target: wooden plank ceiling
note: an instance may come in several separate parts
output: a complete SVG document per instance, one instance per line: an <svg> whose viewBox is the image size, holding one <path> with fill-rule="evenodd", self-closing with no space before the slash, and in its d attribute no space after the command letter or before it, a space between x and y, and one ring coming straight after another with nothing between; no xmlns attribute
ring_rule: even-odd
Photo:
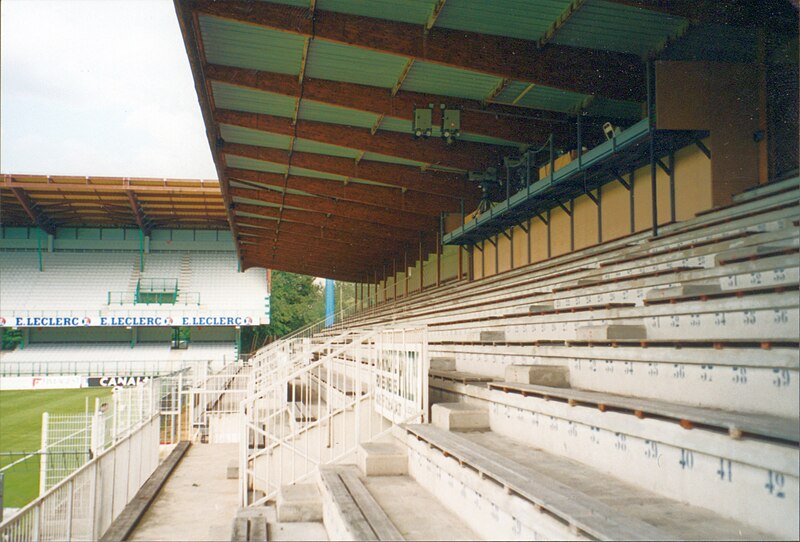
<svg viewBox="0 0 800 542"><path fill-rule="evenodd" d="M0 214L3 226L37 226L48 233L54 234L56 227L132 227L140 229L146 234L156 228L228 229L228 224L225 206L217 180L156 179L150 178L88 177L25 175L5 174L0 189Z"/></svg>
<svg viewBox="0 0 800 542"><path fill-rule="evenodd" d="M394 265L435 250L440 213L474 209L480 196L478 187L468 182L466 172L501 164L502 157L543 143L550 133L566 142L578 111L584 111L586 130L600 136L599 126L607 120L629 125L640 119L645 90L644 54L651 56L684 31L690 20L659 5L656 11L642 9L636 2L549 0L510 0L482 1L410 0L406 2L338 0L224 1L174 0L221 185L227 215L243 267L260 266L353 281L367 281ZM434 127L441 122L440 104L461 110L462 137L450 146L440 136L416 140L411 135L413 109L434 104ZM579 29L588 23L584 12L597 19L597 31L587 38Z"/></svg>

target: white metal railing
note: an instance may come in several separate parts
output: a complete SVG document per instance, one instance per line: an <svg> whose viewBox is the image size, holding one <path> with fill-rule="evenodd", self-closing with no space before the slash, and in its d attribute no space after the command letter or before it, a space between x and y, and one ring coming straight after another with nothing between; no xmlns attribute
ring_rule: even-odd
<svg viewBox="0 0 800 542"><path fill-rule="evenodd" d="M87 463L0 525L0 540L5 542L96 540L100 538L156 468L158 463L159 435L159 416L157 411L148 418L143 420L122 439Z"/></svg>
<svg viewBox="0 0 800 542"><path fill-rule="evenodd" d="M251 367L236 363L230 363L217 372L209 374L204 378L196 382L186 393L187 397L184 403L188 404L190 425L189 441L204 441L216 443L231 442L238 442L239 432L239 404L247 396Z"/></svg>
<svg viewBox="0 0 800 542"><path fill-rule="evenodd" d="M296 363L297 359L284 358L270 380L263 380L241 404L240 471L240 495L243 506L261 504L275 496L282 485L302 481L313 474L318 466L339 461L355 452L359 444L384 436L395 424L426 420L428 409L427 382L428 364L426 328L409 329L382 329L345 332L335 336L339 340L315 342L304 352L306 363Z"/></svg>

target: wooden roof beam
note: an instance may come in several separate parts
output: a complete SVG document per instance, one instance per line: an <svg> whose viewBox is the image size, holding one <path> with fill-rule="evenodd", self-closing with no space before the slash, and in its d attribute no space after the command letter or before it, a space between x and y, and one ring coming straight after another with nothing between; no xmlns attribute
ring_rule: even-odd
<svg viewBox="0 0 800 542"><path fill-rule="evenodd" d="M281 214L278 208L238 202L233 202L233 210L257 216L276 218L292 222L297 222L314 226L354 233L368 232L373 235L391 241L416 241L419 237L419 232L398 228L388 229L366 221L342 217L313 210L295 209L284 208Z"/></svg>
<svg viewBox="0 0 800 542"><path fill-rule="evenodd" d="M435 218L387 208L382 209L369 205L346 201L336 201L327 197L309 196L289 193L283 194L277 191L269 189L259 189L232 187L230 189L231 196L235 198L243 198L292 207L308 209L346 218L354 218L371 224L375 227L389 227L414 231L427 231L436 228L438 222Z"/></svg>
<svg viewBox="0 0 800 542"><path fill-rule="evenodd" d="M322 267L309 265L308 263L297 259L289 259L269 260L265 257L254 256L244 254L242 258L242 269L246 270L253 267L261 267L311 276L316 277L330 278L336 280L351 282L359 281L359 277L363 277L363 272L341 271L331 267Z"/></svg>
<svg viewBox="0 0 800 542"><path fill-rule="evenodd" d="M326 226L319 226L283 219L280 223L280 231L290 234L295 234L343 243L359 243L367 245L386 245L387 241L391 243L399 243L406 242L402 239L394 239L367 231L355 232L336 229ZM240 215L236 215L234 219L238 225L256 231L265 231L267 235L277 230L278 226L277 216L261 215L261 219Z"/></svg>
<svg viewBox="0 0 800 542"><path fill-rule="evenodd" d="M12 186L11 190L30 219L34 224L42 230L51 235L55 235L56 231L56 224L30 197L22 188Z"/></svg>
<svg viewBox="0 0 800 542"><path fill-rule="evenodd" d="M435 27L425 36L417 25L348 14L317 10L313 26L305 11L269 2L254 3L237 0L218 2L211 0L185 0L186 4L197 13L306 36L314 34L315 38L492 75L587 94L598 94L612 98L642 100L644 93L644 64L636 56L613 52L551 44L541 47L534 41Z"/></svg>
<svg viewBox="0 0 800 542"><path fill-rule="evenodd" d="M442 212L457 212L460 208L459 203L455 200L413 191L404 191L398 188L351 182L346 183L336 180L291 175L288 179L288 188L304 191L314 195L365 204L383 208L387 207L422 215L437 216ZM268 173L244 169L227 168L226 175L229 180L238 180L274 186L282 186L283 175L276 173Z"/></svg>
<svg viewBox="0 0 800 542"><path fill-rule="evenodd" d="M131 210L135 218L137 224L142 233L146 236L149 236L151 232L151 228L149 222L135 193L131 190L126 190L127 197L130 205Z"/></svg>
<svg viewBox="0 0 800 542"><path fill-rule="evenodd" d="M390 256L390 252L386 250L372 250L368 247L361 247L357 246L351 247L333 246L327 242L320 242L313 239L299 237L292 234L291 239L258 243L258 238L242 236L240 242L243 249L247 247L250 252L267 255L292 254L303 256L309 261L319 259L323 261L338 260L342 262L353 262L355 269L361 266L360 261L381 262L386 261ZM254 244L247 243L251 239L257 242Z"/></svg>
<svg viewBox="0 0 800 542"><path fill-rule="evenodd" d="M567 114L552 112L537 112L535 116L525 117L525 112L517 108L500 104L486 104L478 101L437 95L400 91L393 97L383 88L351 83L306 78L303 84L303 99L409 121L413 121L413 109L421 104L442 103L461 109L462 127L464 131L480 135L495 137L523 144L542 142L552 130L562 130L569 125L571 117ZM300 94L300 88L294 76L283 74L211 64L206 66L206 77L210 80L246 88L298 98ZM440 110L434 109L434 118L441 114ZM504 84L510 83L511 79L503 79ZM500 88L493 98L504 89Z"/></svg>
<svg viewBox="0 0 800 542"><path fill-rule="evenodd" d="M304 120L293 127L290 119L276 116L230 110L218 109L215 114L217 122L291 137L295 136L304 139L329 144L364 150L404 159L463 170L482 169L495 164L500 160L502 153L496 146L484 144L459 141L457 145L448 146L442 139L415 140L408 134L384 131L379 131L373 135L368 128L356 128L322 122Z"/></svg>
<svg viewBox="0 0 800 542"><path fill-rule="evenodd" d="M282 228L286 223L282 223L280 229L266 230L244 226L240 233L240 241L243 246L249 245L265 251L272 250L286 244L290 246L300 246L317 251L324 254L352 255L356 253L373 256L380 255L386 255L392 252L386 245L352 244L345 241L334 241L312 236L305 236L295 233L289 233Z"/></svg>
<svg viewBox="0 0 800 542"><path fill-rule="evenodd" d="M400 188L443 197L459 201L463 198L477 202L480 196L480 187L467 181L466 176L447 172L431 171L422 171L415 167L365 160L357 163L349 158L294 151L291 165L325 173L391 185ZM231 143L225 143L223 153L284 165L288 165L288 158L285 150L273 148Z"/></svg>

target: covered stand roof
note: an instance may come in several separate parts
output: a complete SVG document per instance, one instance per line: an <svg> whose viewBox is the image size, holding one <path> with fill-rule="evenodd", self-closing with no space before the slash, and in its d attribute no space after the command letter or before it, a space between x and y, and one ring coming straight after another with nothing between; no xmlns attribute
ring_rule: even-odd
<svg viewBox="0 0 800 542"><path fill-rule="evenodd" d="M56 227L136 227L147 233L156 228L228 229L225 207L217 180L199 180L107 177L82 177L4 174L0 190L0 225L5 226L37 226L49 233L54 233Z"/></svg>
<svg viewBox="0 0 800 542"><path fill-rule="evenodd" d="M595 0L296 0L256 1L175 0L231 225L243 267L260 266L361 282L422 248L434 251L440 213L474 209L480 196L479 187L467 181L466 171L498 165L502 157L543 142L552 131L564 141L577 113L583 111L585 132L603 136L598 126L607 120L628 126L640 120L646 91L644 59L657 53L692 26L686 15L693 4ZM440 138L440 104L461 110L461 137L451 146ZM413 108L434 105L432 138L415 140L412 135Z"/></svg>

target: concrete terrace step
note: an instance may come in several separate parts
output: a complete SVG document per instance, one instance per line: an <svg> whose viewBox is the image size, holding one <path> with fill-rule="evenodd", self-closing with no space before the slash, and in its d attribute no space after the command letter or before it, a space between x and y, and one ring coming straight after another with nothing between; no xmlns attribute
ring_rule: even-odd
<svg viewBox="0 0 800 542"><path fill-rule="evenodd" d="M725 430L734 438L742 438L744 435L776 439L795 444L800 442L800 430L796 419L765 415L749 414L688 406L666 401L629 397L599 392L550 387L531 384L504 382L506 383L490 383L488 388L510 393L568 402L571 406L584 405L595 407L602 411L628 412L639 418L653 417L673 419L686 429L690 429L696 426L710 427Z"/></svg>
<svg viewBox="0 0 800 542"><path fill-rule="evenodd" d="M767 534L730 519L638 489L593 469L524 445L492 432L462 434L446 431L427 425L406 425L414 451L411 462L431 461L428 471L433 467L446 471L447 477L431 474L431 482L454 478L470 488L468 494L479 495L474 505L481 509L488 499L498 522L508 517L501 512L516 514L515 519L528 523L511 532L529 531L514 538L529 538L532 532L542 536L538 522L565 525L561 537L609 540L641 540L770 538ZM530 512L523 512L523 503L527 503ZM418 439L423 446L414 444Z"/></svg>

